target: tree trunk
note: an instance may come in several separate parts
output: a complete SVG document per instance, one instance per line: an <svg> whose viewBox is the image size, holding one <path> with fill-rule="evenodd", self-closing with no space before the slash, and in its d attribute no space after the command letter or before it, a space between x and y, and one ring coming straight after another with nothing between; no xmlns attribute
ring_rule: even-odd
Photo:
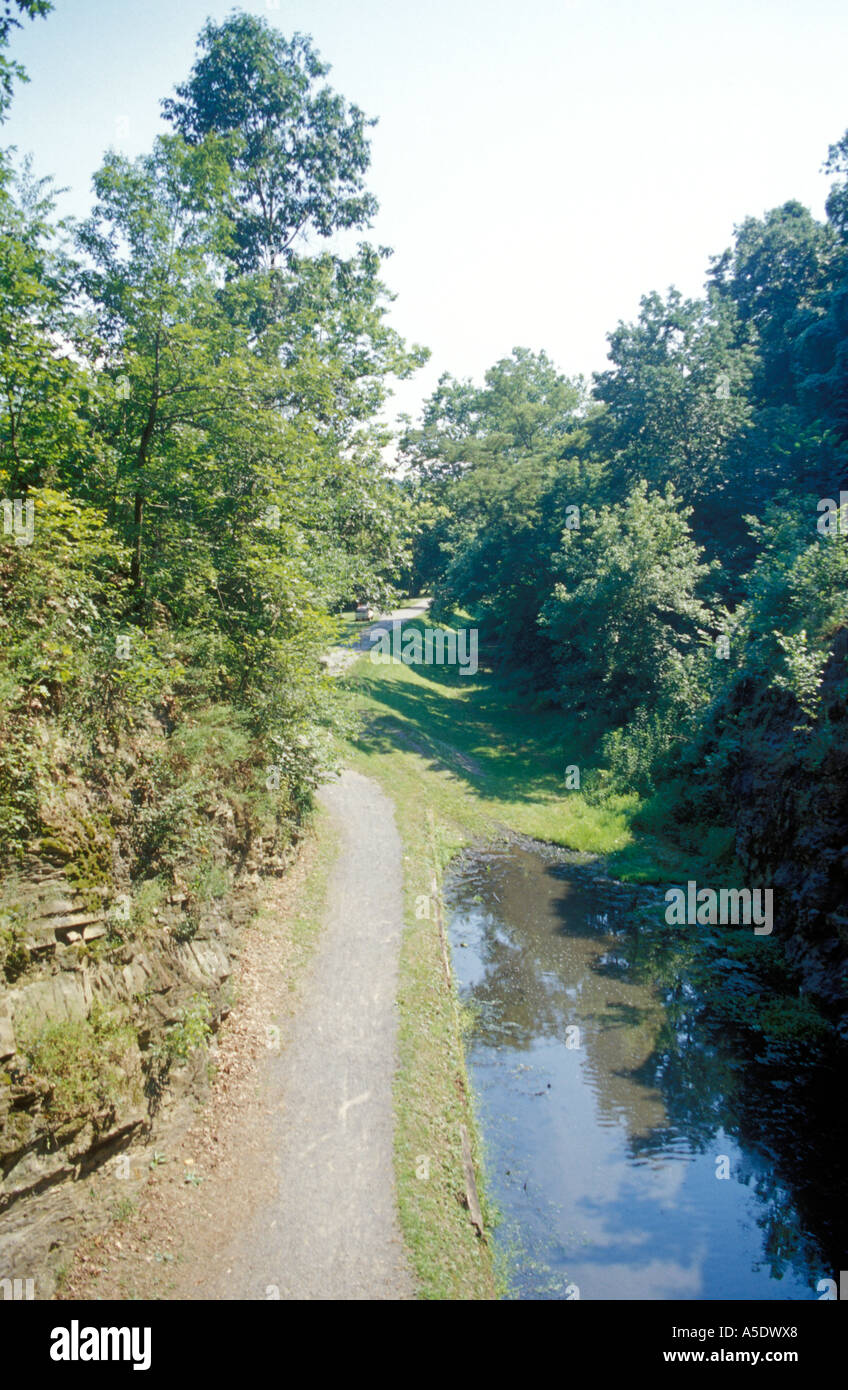
<svg viewBox="0 0 848 1390"><path fill-rule="evenodd" d="M137 481L134 504L133 551L131 566L131 579L133 591L139 596L142 586L142 541L145 497L144 492L144 473L157 416L159 389L159 338L157 334L155 353L155 364L151 398L146 422L140 440L136 463Z"/></svg>
<svg viewBox="0 0 848 1390"><path fill-rule="evenodd" d="M131 577L133 590L137 593L141 587L141 559L142 533L144 510L144 495L137 490L134 501L134 540L131 567Z"/></svg>

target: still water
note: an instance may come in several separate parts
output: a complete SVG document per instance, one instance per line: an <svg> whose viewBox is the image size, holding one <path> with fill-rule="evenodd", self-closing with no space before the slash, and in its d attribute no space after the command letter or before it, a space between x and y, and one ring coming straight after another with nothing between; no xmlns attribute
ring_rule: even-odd
<svg viewBox="0 0 848 1390"><path fill-rule="evenodd" d="M645 891L613 883L555 851L514 845L459 857L445 885L452 956L462 999L475 1018L465 1045L486 1153L490 1193L503 1215L494 1241L510 1258L513 1297L525 1299L817 1299L819 1279L838 1278L843 1195L828 1179L831 1160L844 1168L839 1136L822 1134L821 1120L844 1105L818 1070L807 1077L744 1054L709 1023L709 1011L655 938L647 955L634 921Z"/></svg>

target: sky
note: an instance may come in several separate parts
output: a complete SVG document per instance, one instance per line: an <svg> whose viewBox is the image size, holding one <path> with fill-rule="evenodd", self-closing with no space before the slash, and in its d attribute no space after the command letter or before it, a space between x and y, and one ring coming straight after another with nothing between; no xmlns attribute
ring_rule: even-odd
<svg viewBox="0 0 848 1390"><path fill-rule="evenodd" d="M391 409L416 415L443 371L475 380L516 345L546 351L568 376L604 369L609 331L637 316L641 295L675 285L690 296L701 292L710 257L730 244L735 224L795 197L821 218L830 180L820 171L828 149L848 127L848 5L842 0L425 0L244 0L237 8L262 15L287 34L307 33L331 68L329 84L377 120L368 183L381 205L367 238L394 249L383 276L395 296L390 321L407 340L429 346L432 360L409 382L398 384ZM90 205L90 178L110 145L131 156L147 151L163 125L159 104L191 70L197 34L208 16L220 21L237 6L212 0L55 0L54 12L15 31L10 50L32 79L18 90L0 142L33 154L36 174L51 174L66 188L60 211L84 217Z"/></svg>

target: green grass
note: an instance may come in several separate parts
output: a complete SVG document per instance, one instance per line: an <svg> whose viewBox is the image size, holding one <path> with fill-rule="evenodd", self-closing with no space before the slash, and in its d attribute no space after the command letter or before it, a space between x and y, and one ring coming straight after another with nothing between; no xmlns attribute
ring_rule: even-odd
<svg viewBox="0 0 848 1390"><path fill-rule="evenodd" d="M312 814L311 828L314 838L309 848L309 873L299 890L296 903L292 910L289 928L293 954L290 969L289 983L291 990L296 987L317 943L323 924L329 877L338 853L338 844L332 829L330 817L320 806L316 806Z"/></svg>
<svg viewBox="0 0 848 1390"><path fill-rule="evenodd" d="M110 1211L113 1220L117 1223L129 1222L136 1213L138 1209L138 1199L132 1196L128 1196L119 1199L112 1204ZM58 1277L57 1279L57 1287L59 1287Z"/></svg>
<svg viewBox="0 0 848 1390"><path fill-rule="evenodd" d="M301 849L301 875L291 898L286 900L282 908L273 892L252 919L250 930L283 938L285 947L282 977L293 1000L319 939L323 924L329 876L338 854L338 845L329 814L316 803L310 817L307 839Z"/></svg>
<svg viewBox="0 0 848 1390"><path fill-rule="evenodd" d="M583 776L591 769L601 731L578 728L560 712L534 710L485 672L463 677L455 668L374 664L364 655L347 676L364 719L362 732L349 748L350 763L379 782L392 799L404 847L406 922L400 965L399 1010L399 1067L395 1089L396 1120L395 1157L401 1224L423 1297L437 1299L489 1299L504 1294L504 1265L474 1233L460 1198L463 1186L458 1125L468 1123L478 1170L487 1228L496 1217L486 1199L485 1158L474 1117L461 1037L462 1020L454 991L446 988L432 894L434 872L439 886L444 867L462 846L514 831L604 858L610 874L635 881L679 879L695 872L698 858L656 836L638 835L632 824L642 804L638 796L606 795L603 799L565 788L565 767L577 763ZM420 915L429 901L431 916Z"/></svg>
<svg viewBox="0 0 848 1390"><path fill-rule="evenodd" d="M445 822L456 827L461 840L494 834L505 828L579 851L605 856L611 874L635 881L664 881L694 870L694 852L650 834L637 834L633 823L643 804L637 794L590 794L566 788L566 766L576 765L585 784L597 755L601 730L579 726L560 710L538 710L485 672L469 678L451 667L376 664L362 658L350 674L367 724L355 747L374 770L391 762L394 776L405 781L423 779ZM404 627L423 626L419 620Z"/></svg>

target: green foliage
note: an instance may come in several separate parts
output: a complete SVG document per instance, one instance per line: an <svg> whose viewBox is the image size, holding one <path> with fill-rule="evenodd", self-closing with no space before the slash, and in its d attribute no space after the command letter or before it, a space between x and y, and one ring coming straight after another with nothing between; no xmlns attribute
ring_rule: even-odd
<svg viewBox="0 0 848 1390"><path fill-rule="evenodd" d="M64 224L54 222L54 196L51 179L34 179L28 159L16 173L7 155L0 152L0 412L0 483L14 494L38 484L64 488L71 476L96 478L107 467L109 444L91 433L86 419L98 396L97 380L84 361L92 346L87 324L73 310L75 266L64 244Z"/></svg>
<svg viewBox="0 0 848 1390"><path fill-rule="evenodd" d="M709 572L687 530L686 513L670 489L663 495L649 492L645 481L638 483L624 502L586 511L579 530L563 532L564 549L554 560L561 577L540 615L557 653L561 700L577 710L597 703L613 725L628 720L641 705L688 708L704 683L703 669L709 658L698 648L715 618L696 591Z"/></svg>
<svg viewBox="0 0 848 1390"><path fill-rule="evenodd" d="M140 1076L135 1031L124 1017L95 1000L88 1017L46 1023L39 1027L24 1020L16 1029L21 1051L30 1073L45 1085L44 1107L50 1119L59 1124L85 1116L98 1123L108 1123L123 1103L138 1097Z"/></svg>
<svg viewBox="0 0 848 1390"><path fill-rule="evenodd" d="M364 190L363 179L370 157L365 131L373 122L327 87L315 87L330 69L319 58L309 39L297 33L290 41L257 16L235 13L218 25L208 20L198 40L199 55L188 81L177 88L177 98L163 101L164 114L189 143L203 142L211 133L226 137L227 156L234 178L234 237L230 254L239 271L272 265L288 251L296 237L312 231L326 237L338 229L364 227L376 210L376 200Z"/></svg>
<svg viewBox="0 0 848 1390"><path fill-rule="evenodd" d="M12 861L23 857L28 846L33 828L39 824L40 788L46 769L44 760L32 743L32 730L28 720L19 716L11 716L6 719L0 749L0 840L7 860Z"/></svg>
<svg viewBox="0 0 848 1390"><path fill-rule="evenodd" d="M625 726L612 730L604 736L602 744L603 766L599 780L599 786L629 787L644 795L653 789L656 772L680 744L682 711L672 701L668 701L665 709L660 711L641 705L634 710Z"/></svg>
<svg viewBox="0 0 848 1390"><path fill-rule="evenodd" d="M774 636L784 655L786 672L777 671L772 679L776 688L787 690L793 697L801 710L810 720L816 717L820 701L820 689L824 670L829 654L826 650L811 651L806 632L804 628L797 634L786 634L775 631Z"/></svg>
<svg viewBox="0 0 848 1390"><path fill-rule="evenodd" d="M8 982L12 983L26 970L31 955L25 943L25 924L19 911L12 908L0 911L0 971Z"/></svg>
<svg viewBox="0 0 848 1390"><path fill-rule="evenodd" d="M561 376L545 352L535 354L524 348L515 348L509 358L502 359L486 372L483 388L476 388L470 381L460 382L445 373L423 411L420 428L407 427L401 443L402 455L418 476L429 482L446 482L487 464L524 464L534 456L557 457L574 441L579 408L583 402L582 384Z"/></svg>
<svg viewBox="0 0 848 1390"><path fill-rule="evenodd" d="M208 999L205 995L199 993L192 996L191 1000L180 1012L179 1019L167 1029L159 1051L161 1058L170 1063L185 1062L199 1048L205 1046L211 1033L211 1006Z"/></svg>
<svg viewBox="0 0 848 1390"><path fill-rule="evenodd" d="M754 358L753 349L738 330L734 309L715 295L703 301L686 300L673 288L664 301L657 293L643 297L639 319L634 325L620 325L609 337L612 368L596 377L596 394L607 408L594 421L599 446L615 461L616 471L628 485L642 479L662 491L670 483L700 509L728 485L728 455L749 426L750 412L747 394Z"/></svg>
<svg viewBox="0 0 848 1390"><path fill-rule="evenodd" d="M5 737L0 744L0 826L4 854L21 857L31 837L44 829L41 808L52 781L48 742L43 732L36 734L36 724L48 719L71 719L77 728L88 721L100 730L105 718L108 685L98 655L108 646L122 602L123 585L120 574L122 552L102 513L51 488L31 488L26 499L32 508L32 543L19 545L12 536L0 535L0 702Z"/></svg>
<svg viewBox="0 0 848 1390"><path fill-rule="evenodd" d="M123 600L124 586L120 572L124 555L103 513L54 489L31 488L26 496L33 509L33 543L19 545L12 536L0 536L0 631L4 637L0 667L7 682L0 688L11 708L36 713L61 711L68 698L91 700L97 669L93 658L96 645L106 645L117 624Z"/></svg>
<svg viewBox="0 0 848 1390"><path fill-rule="evenodd" d="M749 518L758 544L758 557L747 579L744 630L750 644L752 668L767 678L777 671L789 672L788 656L795 652L815 650L820 657L846 613L845 593L848 580L848 546L843 535L820 535L815 497L785 498L767 508L763 519Z"/></svg>
<svg viewBox="0 0 848 1390"><path fill-rule="evenodd" d="M0 167L0 491L34 513L33 536L0 538L0 711L7 734L0 746L0 828L3 857L23 857L33 846L84 868L83 847L56 822L50 750L73 748L60 769L97 799L110 781L127 779L133 828L113 827L134 871L148 877L210 854L212 818L226 801L235 820L234 840L295 833L345 718L344 703L320 662L333 636L332 613L362 595L390 603L408 559L409 504L382 459L388 432L375 422L391 374L406 376L424 359L386 324L389 296L380 277L387 251L363 244L348 258L294 249L298 235L365 226L375 203L365 188L368 121L320 82L326 71L306 38L285 39L261 20L238 15L204 29L196 68L166 108L175 130L134 161L109 151L95 177L93 212L75 231L75 253L55 220L49 183ZM279 787L266 789L267 766L278 768Z"/></svg>
<svg viewBox="0 0 848 1390"><path fill-rule="evenodd" d="M145 878L138 878L135 883L128 924L116 923L117 929L122 936L130 934L139 935L154 927L156 920L154 912L158 914L167 894L167 885L163 877L158 874Z"/></svg>
<svg viewBox="0 0 848 1390"><path fill-rule="evenodd" d="M757 347L758 361L752 390L757 405L793 403L795 388L793 361L798 337L815 318L829 285L837 246L832 229L817 222L806 208L794 200L766 213L763 219L747 218L736 230L734 247L714 260L710 278L724 301L733 303L741 330L751 328Z"/></svg>

